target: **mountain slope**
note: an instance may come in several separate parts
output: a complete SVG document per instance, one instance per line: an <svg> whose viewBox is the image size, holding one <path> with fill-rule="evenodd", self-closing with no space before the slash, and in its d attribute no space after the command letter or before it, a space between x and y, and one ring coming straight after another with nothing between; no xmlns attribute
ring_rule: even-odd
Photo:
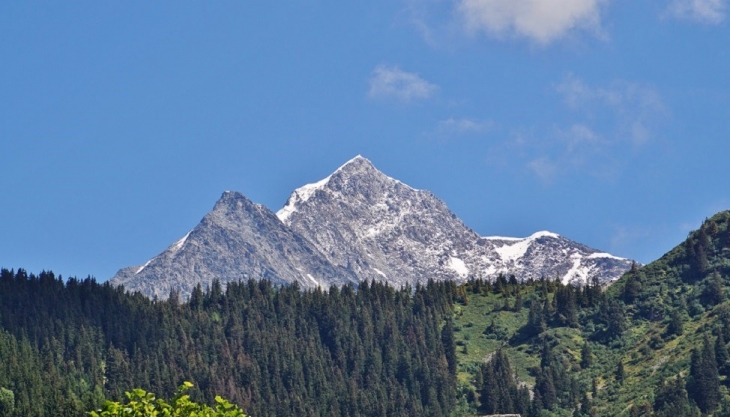
<svg viewBox="0 0 730 417"><path fill-rule="evenodd" d="M527 238L480 237L452 213L444 203L428 191L414 189L378 171L369 160L358 155L322 181L301 187L293 192L287 203L277 214L283 222L315 244L333 264L349 268L362 280L386 280L396 285L411 284L431 278L439 280L448 279L462 281L471 276L489 277L499 273L514 274L521 279L559 276L565 282L586 282L594 277L603 282L613 281L630 267L632 261L600 252L550 232L539 232Z"/></svg>
<svg viewBox="0 0 730 417"><path fill-rule="evenodd" d="M667 412L666 391L673 387L685 390L683 406L693 408L700 404L702 397L694 386L692 358L707 343L715 349L720 377L714 376L721 400L710 408L723 410L718 415L730 415L730 365L727 342L730 326L730 211L723 211L707 220L683 242L657 260L643 267L632 268L604 292L590 288L567 290L547 281L518 286L466 283L461 302L455 306L454 324L461 382L479 389L477 375L483 363L500 349L508 356L519 381L535 389L546 372L543 360L546 342L553 349L551 353L577 382L577 397L587 394L592 413L578 415L623 416L692 416L687 412ZM570 415L580 405L564 403L561 407L566 409L543 415ZM574 388L565 386L562 393L568 393ZM585 360L585 351L591 356Z"/></svg>
<svg viewBox="0 0 730 417"><path fill-rule="evenodd" d="M356 282L356 278L347 270L333 266L307 241L282 224L272 212L263 206L252 202L240 193L226 191L212 209L193 230L162 253L141 266L126 268L118 272L110 282L115 285L123 285L128 289L141 292L147 295L165 298L176 288L185 298L199 282L204 287L216 279L226 282L255 278L266 278L277 284L290 284L296 282L304 288Z"/></svg>
<svg viewBox="0 0 730 417"><path fill-rule="evenodd" d="M427 191L415 189L380 172L365 158L356 156L323 180L295 190L284 207L276 214L235 192L226 192L196 228L166 250L143 265L120 270L110 282L128 289L163 298L176 288L185 298L198 283L208 285L215 279L227 282L253 277L268 279L277 284L298 283L304 288L357 283L366 280L385 281L395 286L412 285L430 279L464 281L471 277L494 278L498 273L513 274L519 279L560 278L565 282L583 283L596 278L603 282L612 282L631 266L631 261L600 252L550 232L539 232L527 238L481 237L462 222L443 202Z"/></svg>

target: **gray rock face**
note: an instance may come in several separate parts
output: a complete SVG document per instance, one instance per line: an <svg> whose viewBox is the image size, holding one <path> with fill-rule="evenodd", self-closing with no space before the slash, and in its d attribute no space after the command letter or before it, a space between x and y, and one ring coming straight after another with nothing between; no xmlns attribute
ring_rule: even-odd
<svg viewBox="0 0 730 417"><path fill-rule="evenodd" d="M199 282L204 288L217 278L223 283L247 279L251 277L268 279L277 284L290 284L296 282L303 288L309 288L357 282L357 278L347 270L334 266L308 241L280 222L273 212L261 205L255 204L238 192L225 192L213 208L191 232L142 266L122 269L110 280L113 285L124 285L126 289L165 299L173 289L178 290L185 299Z"/></svg>
<svg viewBox="0 0 730 417"><path fill-rule="evenodd" d="M396 285L411 284L429 279L463 281L471 277L493 278L498 273L515 274L519 279L560 278L563 282L583 283L595 277L605 283L616 279L631 266L631 261L600 252L550 232L539 232L524 239L479 236L454 215L443 202L427 191L414 189L380 172L366 159L358 156L321 181L301 187L293 192L286 205L276 214L284 223L309 240L335 265L349 268L362 280L384 280Z"/></svg>
<svg viewBox="0 0 730 417"><path fill-rule="evenodd" d="M358 156L321 181L301 187L293 192L286 204L277 214L235 192L226 192L196 228L161 254L141 266L122 269L112 278L111 283L165 299L174 288L185 298L199 282L205 287L217 278L223 283L250 278L266 278L277 284L297 283L304 288L357 283L363 280L385 281L397 286L422 282L430 279L464 281L471 277L494 278L498 273L513 274L520 279L559 278L564 282L582 283L597 277L602 283L611 282L631 267L632 261L597 251L550 232L538 232L527 238L481 237L462 223L443 202L427 191L414 189L380 172L365 158Z"/></svg>

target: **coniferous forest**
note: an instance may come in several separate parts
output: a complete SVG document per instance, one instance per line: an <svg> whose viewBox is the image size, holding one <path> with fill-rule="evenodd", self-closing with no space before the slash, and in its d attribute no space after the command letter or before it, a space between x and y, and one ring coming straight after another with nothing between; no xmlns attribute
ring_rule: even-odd
<svg viewBox="0 0 730 417"><path fill-rule="evenodd" d="M264 281L229 284L224 292L216 283L207 292L198 288L187 303L180 304L173 295L168 301L155 301L86 279L65 282L48 271L35 276L22 271L1 270L0 279L0 384L14 400L11 414L3 410L0 415L27 416L78 416L99 407L105 398L119 400L124 392L138 386L169 397L184 380L193 382L192 394L209 403L218 394L241 406L251 416L385 416L389 415L446 416L454 408L456 362L452 335L444 324L449 315L456 286L451 283L431 283L422 288L397 290L377 283L360 285L357 291L350 287L304 292L295 287L276 288Z"/></svg>
<svg viewBox="0 0 730 417"><path fill-rule="evenodd" d="M80 416L101 406L105 399L119 401L131 388L140 387L169 398L183 381L192 381L191 397L211 405L218 394L238 405L251 416L459 416L515 412L524 416L730 416L730 303L727 292L730 281L730 212L722 212L706 221L682 243L660 259L646 266L635 265L617 282L605 289L596 282L580 287L561 284L559 276L520 283L514 276L474 278L463 284L432 282L416 288L395 289L375 282L303 292L297 287L275 287L266 281L250 281L195 289L189 300L182 302L175 293L166 301L153 300L92 280L63 279L47 271L34 276L22 270L1 270L0 279L0 416Z"/></svg>

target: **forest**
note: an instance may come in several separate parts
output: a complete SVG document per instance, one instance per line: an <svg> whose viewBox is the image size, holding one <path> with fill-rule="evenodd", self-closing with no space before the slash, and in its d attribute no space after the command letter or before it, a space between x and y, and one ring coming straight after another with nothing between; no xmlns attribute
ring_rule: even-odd
<svg viewBox="0 0 730 417"><path fill-rule="evenodd" d="M82 416L99 409L106 400L121 401L125 392L139 387L171 399L184 380L192 382L189 394L197 401L215 406L217 395L229 400L251 416L464 416L495 413L518 413L524 416L730 416L730 358L727 342L730 337L730 302L727 297L730 272L730 212L722 212L707 220L682 243L660 259L646 266L636 265L617 282L605 289L596 282L581 286L563 285L559 276L521 282L513 276L474 278L463 284L429 281L416 287L396 289L377 282L363 282L356 288L349 286L303 291L296 286L276 287L266 281L247 281L196 289L186 303L173 293L168 300L154 300L90 279L65 279L50 272L30 274L23 270L0 270L0 416Z"/></svg>
<svg viewBox="0 0 730 417"><path fill-rule="evenodd" d="M295 286L277 288L264 280L229 284L224 291L217 282L205 291L198 286L187 303L180 303L174 295L165 301L157 301L91 280L62 279L47 271L36 276L22 271L0 271L0 384L5 400L1 415L24 416L77 416L100 407L105 399L120 400L125 392L138 386L168 398L183 381L193 382L192 395L211 404L217 394L239 405L251 416L376 416L396 415L445 416L454 408L456 360L452 335L446 325L457 285L447 282L397 290L379 283L363 283L356 290L349 286L304 292Z"/></svg>

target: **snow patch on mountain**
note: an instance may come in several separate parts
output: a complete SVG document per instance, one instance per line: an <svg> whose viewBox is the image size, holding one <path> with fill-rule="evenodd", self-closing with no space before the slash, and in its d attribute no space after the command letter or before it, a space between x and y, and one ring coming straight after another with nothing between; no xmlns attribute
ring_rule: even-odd
<svg viewBox="0 0 730 417"><path fill-rule="evenodd" d="M456 272L460 277L465 278L469 275L469 269L463 260L455 257L450 257L449 260L448 268Z"/></svg>
<svg viewBox="0 0 730 417"><path fill-rule="evenodd" d="M619 260L620 260L624 261L628 259L620 257L607 253L596 252L591 254L587 256L588 259L592 259L605 258Z"/></svg>
<svg viewBox="0 0 730 417"><path fill-rule="evenodd" d="M308 194L306 199L298 198L298 192L293 193L286 206L276 214L286 224L313 243L333 264L355 271L360 280L385 280L395 285L415 284L426 278L463 281L471 277L494 278L498 273L513 274L522 279L559 276L572 282L581 282L596 277L602 282L609 282L618 278L630 265L626 260L590 254L602 253L548 231L537 232L526 238L500 237L480 237L455 216L442 201L429 192L412 188L380 172L365 158L358 156L339 168L324 180L318 182L317 192ZM579 267L575 266L573 255L579 256Z"/></svg>
<svg viewBox="0 0 730 417"><path fill-rule="evenodd" d="M149 260L135 271L135 274L138 274L144 270L154 259L154 258Z"/></svg>
<svg viewBox="0 0 730 417"><path fill-rule="evenodd" d="M515 242L513 243L498 247L494 249L499 255L502 261L507 262L514 262L525 256L525 255L528 250L537 239L546 238L558 239L560 236L554 233L546 231L539 231L526 238L488 237L484 238L493 241Z"/></svg>
<svg viewBox="0 0 730 417"><path fill-rule="evenodd" d="M520 280L558 277L564 282L581 283L596 279L603 283L612 282L631 267L632 261L587 247L552 232L541 231L524 238L491 236L483 238L469 228L439 199L428 191L415 189L380 172L369 160L358 155L321 180L297 188L276 214L236 192L226 191L214 207L192 231L141 266L122 269L112 278L111 283L152 296L166 298L173 289L185 297L199 284L206 286L216 279L226 282L259 278L269 279L276 284L296 283L307 289L373 280L386 282L397 287L422 283L429 279L463 282L470 278L494 279L498 274L514 275Z"/></svg>
<svg viewBox="0 0 730 417"><path fill-rule="evenodd" d="M181 250L184 246L190 234L190 232L188 232L184 237L174 243L171 248L172 250L177 251Z"/></svg>

